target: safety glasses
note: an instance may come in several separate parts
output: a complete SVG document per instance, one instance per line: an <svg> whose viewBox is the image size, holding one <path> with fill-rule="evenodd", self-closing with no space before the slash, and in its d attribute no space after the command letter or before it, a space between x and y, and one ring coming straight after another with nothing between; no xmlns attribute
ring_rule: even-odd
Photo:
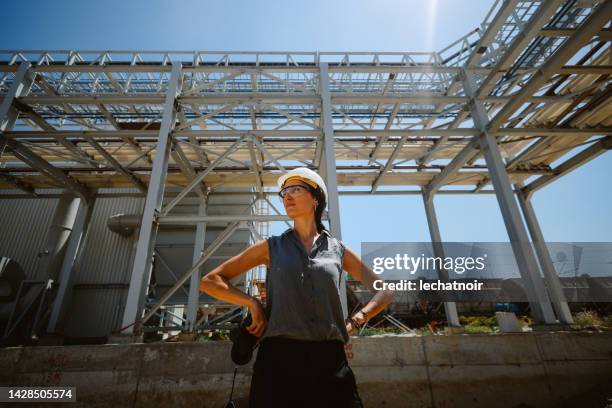
<svg viewBox="0 0 612 408"><path fill-rule="evenodd" d="M283 200L288 193L292 196L298 196L304 194L307 190L307 188L300 185L293 185L295 186L291 186L283 188L278 194Z"/></svg>

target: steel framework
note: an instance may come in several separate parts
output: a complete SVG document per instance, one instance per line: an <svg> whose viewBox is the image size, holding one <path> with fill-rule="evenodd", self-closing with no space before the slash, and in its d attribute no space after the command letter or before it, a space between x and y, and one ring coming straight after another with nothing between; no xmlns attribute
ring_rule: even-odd
<svg viewBox="0 0 612 408"><path fill-rule="evenodd" d="M341 239L338 194L420 194L424 200L433 242L441 242L433 202L435 194L496 194L537 321L549 323L572 321L561 292L530 202L532 193L612 147L610 32L611 1L505 1L497 1L479 28L438 52L423 53L403 52L274 52L0 51L0 188L18 189L30 196L45 195L44 189L61 187L90 202L100 187L134 187L147 196L123 322L130 333L148 319L169 296L191 277L209 256L243 222L288 219L282 215L254 216L247 207L243 216L214 218L228 221L228 227L210 247L197 249L193 268L177 279L177 284L146 312L143 302L158 224L163 223L197 223L200 247L204 242L206 197L227 186L250 190L254 201L265 200L280 173L297 166L307 166L322 172L331 192L328 216L332 233ZM174 216L171 211L185 196L197 194L202 200L201 212L192 216ZM197 290L190 290L189 327L194 328ZM453 303L445 307L450 325L458 324ZM168 186L181 186L177 194L167 195ZM580 146L589 146L571 157L564 157ZM529 246L529 232L537 250ZM546 284L539 279L541 266ZM522 223L520 208L529 228Z"/></svg>

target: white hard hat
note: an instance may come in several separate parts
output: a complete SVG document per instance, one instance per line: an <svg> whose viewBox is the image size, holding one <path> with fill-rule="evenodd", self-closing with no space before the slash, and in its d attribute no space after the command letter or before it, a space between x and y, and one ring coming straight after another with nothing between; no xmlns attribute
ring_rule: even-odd
<svg viewBox="0 0 612 408"><path fill-rule="evenodd" d="M291 178L296 177L301 179L308 184L314 187L312 184L316 184L323 192L325 198L326 206L328 201L327 189L323 180L317 173L310 169L306 167L299 167L289 171L278 178L277 183L279 190L281 189L286 181Z"/></svg>

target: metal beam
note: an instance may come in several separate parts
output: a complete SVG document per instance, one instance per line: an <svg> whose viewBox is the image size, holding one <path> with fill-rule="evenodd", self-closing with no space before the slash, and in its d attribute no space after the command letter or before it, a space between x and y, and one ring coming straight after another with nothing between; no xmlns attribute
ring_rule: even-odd
<svg viewBox="0 0 612 408"><path fill-rule="evenodd" d="M4 193L0 194L0 199L22 199L45 198L59 198L59 194L55 193L47 193L43 190L38 192L37 198L27 194L17 193ZM435 193L441 195L463 195L480 194L478 195L494 194L494 191L489 189L479 191L455 189L456 190L443 190ZM124 198L143 197L143 193L126 192L124 193L99 193L95 194L95 198ZM421 195L421 191L417 190L400 190L380 191L380 190L373 194L378 195ZM212 192L211 195L218 196L244 196L253 197L253 192ZM362 196L371 195L369 191L339 191L338 194L343 195ZM173 196L173 193L168 192L166 196ZM263 196L266 197L271 193L265 193L264 191ZM292 227L289 223L287 227Z"/></svg>
<svg viewBox="0 0 612 408"><path fill-rule="evenodd" d="M486 50L506 21L507 18L514 10L518 0L505 0L498 11L493 20L487 27L485 31L482 35L473 49L465 64L466 66L471 68L478 64L480 60L486 51Z"/></svg>
<svg viewBox="0 0 612 408"><path fill-rule="evenodd" d="M476 97L481 98L489 95L490 92L500 77L508 70L519 55L532 40L540 31L542 27L546 24L562 2L561 0L550 0L541 3L537 10L524 27L514 38L496 65L495 70L491 70L486 78L484 79L476 93Z"/></svg>
<svg viewBox="0 0 612 408"><path fill-rule="evenodd" d="M432 244L435 256L441 259L445 258L439 226L433 200L433 196L427 193L426 190L422 189L422 196L429 230ZM444 302L445 317L446 316L449 327L461 327L455 302ZM437 269L438 277L445 282L449 280L448 272L443 268L441 269Z"/></svg>
<svg viewBox="0 0 612 408"><path fill-rule="evenodd" d="M155 141L158 131L138 131L124 130L122 131L57 131L53 132L39 131L7 131L2 134L7 138L16 138L31 141L67 138L79 138L85 140L86 135L98 139L107 140L115 138L120 141L125 137L132 139L137 138ZM407 129L369 130L334 130L335 137L389 137L394 136L429 137L476 136L480 132L474 128L458 128L456 129ZM190 131L173 132L173 136L183 136L207 138L228 138L226 142L215 141L215 143L233 143L236 136L249 135L261 137L282 137L288 140L295 137L304 138L315 138L322 135L322 131L306 130L298 130L278 131L270 130L252 131L246 130L242 131L222 130L198 130ZM523 127L519 128L503 128L491 133L496 136L566 136L570 137L579 136L612 135L612 128L608 127L584 128L565 128L561 127L545 128Z"/></svg>
<svg viewBox="0 0 612 408"><path fill-rule="evenodd" d="M188 159L179 142L173 137L172 144L172 149L171 154L174 160L179 167L181 171L185 176L190 181L194 179L197 175L197 174L191 163ZM201 184L195 187L196 195L197 193L200 198L204 199L206 195L205 184L202 182Z"/></svg>
<svg viewBox="0 0 612 408"><path fill-rule="evenodd" d="M539 35L549 37L569 37L575 33L575 29L566 29L548 28L540 30ZM612 30L604 28L598 34L598 35L602 41L608 41L612 40Z"/></svg>
<svg viewBox="0 0 612 408"><path fill-rule="evenodd" d="M500 129L501 124L536 91L541 85L587 41L591 38L596 31L607 21L612 10L612 2L606 2L599 6L581 25L574 35L568 40L561 47L537 72L529 81L502 109L493 120L489 121L486 129L489 135L493 136L497 133L505 133L511 131L510 129ZM476 150L478 144L474 142L467 145L451 162L448 167L448 171L444 171L431 182L427 189L433 193L449 175L479 154ZM482 106L480 117L487 117L486 110ZM473 96L477 97L476 89Z"/></svg>
<svg viewBox="0 0 612 408"><path fill-rule="evenodd" d="M44 131L51 135L57 130L52 126L29 106L21 103L18 99L13 99L13 107L18 111L30 117L34 123ZM67 149L74 154L74 159L79 162L85 164L95 164L97 163L83 151L74 143L64 138L55 138L59 144ZM33 80L27 80L30 84L29 89Z"/></svg>
<svg viewBox="0 0 612 408"><path fill-rule="evenodd" d="M555 269L535 212L529 195L519 190L517 193L518 200L535 248L535 250L547 284L547 288L550 295L553 307L560 322L568 324L573 324L573 318L570 310L558 275Z"/></svg>
<svg viewBox="0 0 612 408"><path fill-rule="evenodd" d="M321 114L323 133L323 160L320 161L324 168L324 177L328 195L328 213L331 235L341 241L341 230L338 191L334 145L334 130L333 126L331 94L329 84L329 67L327 62L320 63L319 78L319 92L321 99ZM348 316L348 311L345 274L341 274L340 291L340 295L343 312L343 316Z"/></svg>
<svg viewBox="0 0 612 408"><path fill-rule="evenodd" d="M69 189L82 198L87 199L91 193L89 189L70 176L61 171L20 143L14 140L6 138L0 133L0 141L4 141L7 147L12 151L15 156L35 169L39 170L45 175L56 181L65 187Z"/></svg>
<svg viewBox="0 0 612 408"><path fill-rule="evenodd" d="M188 105L211 104L223 104L224 106L208 113L198 116L192 120L181 125L180 130L188 129L194 125L199 125L217 115L230 111L239 106L251 106L257 104L266 104L270 110L278 109L269 107L273 104L318 105L320 101L314 96L294 94L265 94L235 93L193 97L180 97L180 103ZM405 94L397 92L384 94L376 93L356 93L335 93L331 99L333 104L422 104L426 105L435 104L443 105L462 104L467 102L467 97L454 95L441 96L435 93ZM18 102L24 105L61 105L65 104L80 105L163 105L163 97L156 96L104 94L95 96L85 96L81 94L72 96L26 96L18 98ZM581 66L570 70L585 74L604 74L610 70L610 66ZM563 96L530 96L525 100L533 102L563 103L567 98ZM482 99L486 102L497 103L512 101L512 96L487 96ZM294 116L286 117L298 121L303 121ZM281 109L279 114L286 116Z"/></svg>
<svg viewBox="0 0 612 408"><path fill-rule="evenodd" d="M324 158L323 162L325 167L326 184L329 202L328 201L331 235L341 240L341 230L339 212L339 203L337 195L338 186L337 182L336 167L334 149L334 134L333 123L331 114L332 108L331 99L331 95L329 87L329 68L327 63L321 63L320 70L320 95L322 103L323 150Z"/></svg>
<svg viewBox="0 0 612 408"><path fill-rule="evenodd" d="M87 136L86 139L100 154L113 168L126 177L135 185L137 189L144 193L148 192L147 191L147 187L132 171L128 170L120 163L109 153L92 137Z"/></svg>
<svg viewBox="0 0 612 408"><path fill-rule="evenodd" d="M172 66L153 61L142 65L135 65L128 63L115 62L104 65L93 65L89 63L57 65L33 65L33 71L37 73L110 73L117 72L129 74L138 73L151 74L169 72ZM409 62L400 63L396 62L389 62L382 64L363 64L341 65L333 62L329 67L330 73L401 73L424 74L454 74L460 72L460 67L428 64L413 64ZM303 74L319 72L316 63L305 64L294 66L261 63L256 67L249 68L247 64L241 63L240 69L246 74L256 74L261 75L265 72L286 72ZM237 68L217 65L217 64L194 66L189 66L189 62L183 62L183 72L196 72L200 73L209 72L228 72ZM496 67L474 67L474 74L484 74L496 70ZM17 70L15 64L11 65L3 64L0 68L0 72L13 72ZM610 36L610 30L604 29L597 34L603 40L608 40ZM550 36L546 30L541 30L541 35ZM572 33L568 31L558 32L564 36ZM527 72L529 68L523 68L518 72ZM13 52L5 50L1 54ZM156 54L167 53L164 51L160 51ZM552 30L549 34L555 34ZM362 53L352 53L357 55ZM297 86L300 84L291 84Z"/></svg>
<svg viewBox="0 0 612 408"><path fill-rule="evenodd" d="M59 286L51 309L51 313L47 327L47 333L53 334L59 331L67 307L70 303L72 293L73 275L74 266L79 258L82 256L90 220L95 202L95 198L92 198L89 203L81 199L74 224L67 245L66 250L58 278L59 282Z"/></svg>
<svg viewBox="0 0 612 408"><path fill-rule="evenodd" d="M379 151L382 146L388 139L388 134L383 134L377 137L380 137L376 142L375 146L370 155L370 163L375 162ZM401 104L395 103L392 111L388 118L384 128L385 131L391 130L390 129L396 116L399 111Z"/></svg>
<svg viewBox="0 0 612 408"><path fill-rule="evenodd" d="M170 135L176 121L176 112L175 108L176 98L180 94L182 83L182 70L180 64L173 64L170 78L166 94L162 122L159 131L157 149L150 178L134 261L122 323L124 333L130 334L134 332L134 328L141 319L144 303L145 290L150 274L153 250L157 232L157 225L156 221L157 215L161 210L170 150L171 146Z"/></svg>
<svg viewBox="0 0 612 408"><path fill-rule="evenodd" d="M197 320L197 310L199 303L200 292L199 288L202 271L201 267L198 267L191 276L189 290L187 310L186 315L187 319L186 323L188 332L194 332ZM194 241L194 247L192 264L196 264L202 257L205 249L206 226L206 222L198 222L196 226ZM206 216L209 197L207 194L200 203L198 210L198 216Z"/></svg>
<svg viewBox="0 0 612 408"><path fill-rule="evenodd" d="M15 99L25 94L26 94L31 84L31 78L29 73L30 63L24 62L19 65L19 66L11 85L0 104L0 132L4 132L12 129L18 117L18 112L13 106Z"/></svg>
<svg viewBox="0 0 612 408"><path fill-rule="evenodd" d="M203 222L222 222L245 221L257 221L261 222L280 221L291 220L287 215L269 215L247 214L245 215L206 215L202 216L190 215L178 215L160 216L158 220L159 224L169 226L191 225Z"/></svg>
<svg viewBox="0 0 612 408"><path fill-rule="evenodd" d="M215 160L209 164L205 171L199 173L196 177L192 179L188 186L183 189L176 197L161 210L161 215L166 215L191 191L199 184L203 181L206 176L218 165L223 162L226 158L238 148L245 138L245 136L243 136L231 146L222 154Z"/></svg>
<svg viewBox="0 0 612 408"><path fill-rule="evenodd" d="M17 97L13 102L13 107L17 110L31 118L36 125L44 131L55 131L55 128L52 126L31 107L21 102ZM55 89L48 85L47 81L41 76L37 76L32 67L30 67L24 81L25 85L19 97L28 97L28 94L34 82L44 91L53 95L57 95ZM74 154L75 160L85 164L97 164L92 158L83 151L79 149L77 145L70 141L59 138L55 140ZM64 103L62 106L68 113L75 113L74 108ZM72 121L87 125L86 121L79 121L75 119Z"/></svg>
<svg viewBox="0 0 612 408"><path fill-rule="evenodd" d="M479 141L479 137L474 137L466 147L459 152L448 165L445 166L443 170L432 179L425 187L427 194L434 194L438 191L449 176L456 173L461 168L472 158L478 153Z"/></svg>
<svg viewBox="0 0 612 408"><path fill-rule="evenodd" d="M589 147L559 165L553 169L554 174L541 176L521 189L524 193L529 195L559 178L567 174L582 165L594 159L608 150L612 149L612 137L606 137L600 139Z"/></svg>
<svg viewBox="0 0 612 408"><path fill-rule="evenodd" d="M263 193L263 182L261 177L262 175L262 169L259 163L253 142L249 142L248 145L251 162L251 167L255 175L255 183L256 183L255 187L260 195Z"/></svg>
<svg viewBox="0 0 612 408"><path fill-rule="evenodd" d="M415 160L419 165L423 166L427 165L427 162L432 158L433 154L445 148L444 144L448 141L450 135L446 134L442 134L435 142L433 147ZM460 124L467 118L468 112L464 110L464 111L458 113L456 117L453 121L448 127L448 129L457 129ZM479 133L475 131L474 136L478 135Z"/></svg>
<svg viewBox="0 0 612 408"><path fill-rule="evenodd" d="M394 149L389 157L386 162L383 168L376 177L371 187L370 193L374 193L377 189L384 176L388 171L393 170L393 163L399 153L405 142L408 136L402 136L396 145Z"/></svg>
<svg viewBox="0 0 612 408"><path fill-rule="evenodd" d="M4 136L4 131L8 131L12 129L18 117L18 112L13 106L14 100L28 90L31 84L30 67L30 63L21 63L13 81L7 93L0 106L0 142L10 149L16 157L74 192L84 199L88 199L90 193L88 189L77 181L54 167L48 162L17 141Z"/></svg>
<svg viewBox="0 0 612 408"><path fill-rule="evenodd" d="M143 151L140 145L131 138L125 136L121 136L121 139L133 149L137 154L142 155L142 159L147 163L152 164L152 161L148 154ZM117 130L121 130L121 125L114 118L111 112L102 104L97 104L98 108L100 111L114 128Z"/></svg>
<svg viewBox="0 0 612 408"><path fill-rule="evenodd" d="M556 117L554 125L557 125L563 119L562 125L571 124L593 111L600 103L604 103L609 96L612 90L612 85L593 95L589 102L580 108L574 111L575 107L591 95L591 92L585 92L578 98L560 114ZM543 151L552 146L559 140L559 136L545 137L532 144L524 150L507 162L506 167L509 172L521 164L528 162L535 156L541 158L543 157L538 155ZM608 78L602 75L594 84L601 84ZM487 181L488 183L488 178L481 183L483 188ZM568 117L565 116L571 112L574 112ZM552 175L556 174L553 171Z"/></svg>
<svg viewBox="0 0 612 408"><path fill-rule="evenodd" d="M500 128L509 117L524 103L556 72L583 46L594 36L598 33L602 26L608 22L612 13L612 2L607 1L600 4L582 23L576 31L550 58L530 79L521 89L497 114L488 124L488 129L494 131Z"/></svg>
<svg viewBox="0 0 612 408"><path fill-rule="evenodd" d="M183 274L167 292L163 294L157 302L147 311L142 320L137 323L138 326L147 322L164 303L193 275L205 262L234 232L240 226L240 222L236 221L229 224L224 231L219 234L213 243L205 250L200 258L188 271ZM141 328L141 327L137 327L138 332Z"/></svg>
<svg viewBox="0 0 612 408"><path fill-rule="evenodd" d="M484 156L504 221L517 264L523 280L533 315L536 321L547 323L555 323L555 316L532 248L515 199L508 175L495 138L487 130L489 119L482 101L477 99L472 99L470 105L473 120L477 128L482 129L482 134L476 139ZM476 95L476 85L473 74L465 68L463 76L463 84L466 95L472 98Z"/></svg>

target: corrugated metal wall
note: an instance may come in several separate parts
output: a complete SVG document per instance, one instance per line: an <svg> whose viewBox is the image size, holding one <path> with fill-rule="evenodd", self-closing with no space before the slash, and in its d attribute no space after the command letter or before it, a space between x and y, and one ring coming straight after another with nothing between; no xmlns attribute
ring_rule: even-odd
<svg viewBox="0 0 612 408"><path fill-rule="evenodd" d="M74 268L74 291L69 303L64 324L64 334L68 336L81 337L96 337L109 335L113 331L120 328L128 290L137 234L127 238L110 231L107 226L107 221L110 216L118 214L143 214L144 198L128 198L100 198L96 200L88 234L83 253ZM191 266L195 230L183 231L162 230L158 234L156 244L179 277ZM215 258L206 262L203 269L208 271L245 247L249 239L248 231L241 227L218 251ZM249 197L215 197L210 200L209 214L235 214L251 201ZM172 214L197 214L198 202L197 198L185 198L175 209ZM157 295L161 296L175 281L156 261L155 267L158 283L166 283ZM222 230L218 227L225 227L221 224L216 226L210 225L206 235L206 245L210 244ZM186 296L180 289L171 300L175 302L186 302ZM127 192L129 190L107 190L112 193ZM189 281L183 286L188 289Z"/></svg>
<svg viewBox="0 0 612 408"><path fill-rule="evenodd" d="M48 229L52 221L54 212L59 199L51 198L40 198L8 199L0 198L0 256L12 258L21 265L28 279L34 279L40 260L39 253L43 250ZM5 190L2 194L21 194L20 190ZM60 189L52 192L59 193Z"/></svg>
<svg viewBox="0 0 612 408"><path fill-rule="evenodd" d="M121 321L123 309L127 293L127 285L124 287L77 287L73 292L64 324L64 335L74 337L102 337L107 336L114 330L118 328Z"/></svg>
<svg viewBox="0 0 612 408"><path fill-rule="evenodd" d="M60 324L60 329L66 336L79 337L105 337L120 327L128 290L137 234L127 237L111 232L107 226L108 217L118 214L143 214L144 197L97 198L94 206L88 233L82 252L73 270L73 292L67 300L65 319ZM29 277L34 276L39 260L37 255L43 247L58 199L37 198L19 199L0 199L0 255L12 257L23 266ZM173 266L181 276L191 265L192 259L194 230L188 231L160 231L157 243L168 259L182 261ZM249 242L249 231L243 227L234 234L205 265L203 269L208 270L241 251ZM211 197L208 214L237 214L251 199L245 196L233 197ZM198 199L186 198L172 213L197 213ZM225 226L225 223L209 223L206 238L206 245L213 241ZM135 193L134 189L103 189L99 193ZM175 278L169 278L160 273L160 280L173 284ZM187 299L181 291L178 297ZM58 190L51 193L62 192Z"/></svg>
<svg viewBox="0 0 612 408"><path fill-rule="evenodd" d="M68 307L64 324L64 332L67 336L82 337L90 337L105 336L119 327L130 278L133 246L135 242L134 237L124 237L109 230L106 223L110 216L121 213L130 214L142 214L144 198L132 197L121 198L98 198L95 203L83 252L74 268L74 291ZM131 190L108 190L108 192L134 192Z"/></svg>

